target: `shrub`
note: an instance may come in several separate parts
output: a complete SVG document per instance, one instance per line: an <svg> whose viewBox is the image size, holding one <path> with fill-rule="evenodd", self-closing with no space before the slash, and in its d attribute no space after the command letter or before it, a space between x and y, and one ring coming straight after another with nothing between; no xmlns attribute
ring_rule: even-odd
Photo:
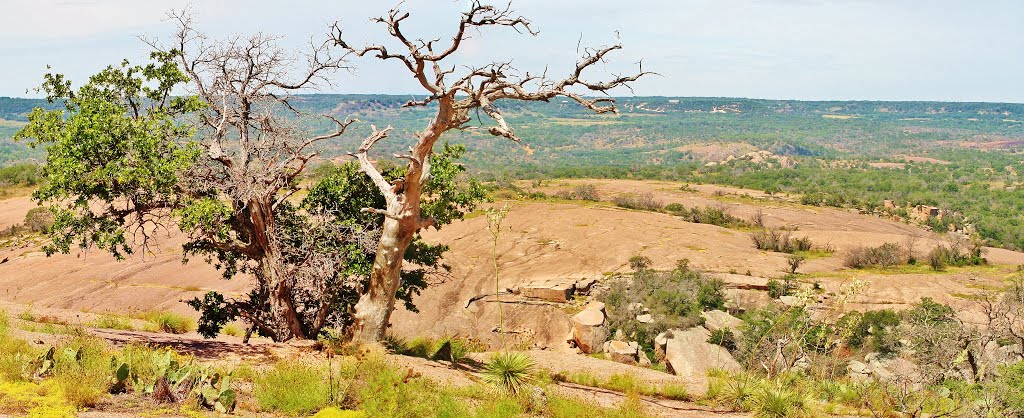
<svg viewBox="0 0 1024 418"><path fill-rule="evenodd" d="M984 389L992 394L997 404L997 415L1006 416L1024 416L1024 362L1018 362L1018 363L1001 367L997 376L994 380L985 384Z"/></svg>
<svg viewBox="0 0 1024 418"><path fill-rule="evenodd" d="M94 338L76 337L71 340L59 346L54 357L53 378L55 386L69 404L80 407L94 407L108 391L111 385L111 358L107 353L107 348L104 342Z"/></svg>
<svg viewBox="0 0 1024 418"><path fill-rule="evenodd" d="M629 264L631 268L635 271L639 271L648 269L652 264L652 260L645 256L636 255L629 259Z"/></svg>
<svg viewBox="0 0 1024 418"><path fill-rule="evenodd" d="M789 269L789 274L796 274L798 269L802 264L805 259L803 256L796 255L792 255L787 258L787 262Z"/></svg>
<svg viewBox="0 0 1024 418"><path fill-rule="evenodd" d="M849 335L846 340L848 345L853 348L867 347L872 351L876 351L886 355L896 351L898 342L892 332L900 325L900 315L889 309L847 314L839 322L849 329Z"/></svg>
<svg viewBox="0 0 1024 418"><path fill-rule="evenodd" d="M790 296L796 288L796 286L793 282L793 277L789 275L784 276L782 281L772 278L767 283L767 292L769 296L774 299L777 299L783 296Z"/></svg>
<svg viewBox="0 0 1024 418"><path fill-rule="evenodd" d="M756 248L760 250L785 253L793 253L799 251L808 251L812 249L813 245L812 241L806 237L801 237L793 238L789 231L783 231L770 228L766 228L751 233L750 236Z"/></svg>
<svg viewBox="0 0 1024 418"><path fill-rule="evenodd" d="M659 333L672 328L685 329L699 324L701 320L699 315L702 310L723 309L726 301L723 292L724 284L719 280L705 276L698 272L690 269L685 261L680 260L675 270L663 271L647 269L636 272L630 280L625 278L612 281L609 289L601 298L605 303L609 327L612 332L620 331L628 338L639 343L647 354L653 353L653 340ZM636 322L636 316L642 313L635 308L641 305L652 315L653 321L649 323Z"/></svg>
<svg viewBox="0 0 1024 418"><path fill-rule="evenodd" d="M392 338L387 347L399 354L430 359L451 361L455 363L461 363L471 352L480 352L486 350L486 346L480 342L467 338L451 336L437 339L418 337L407 342Z"/></svg>
<svg viewBox="0 0 1024 418"><path fill-rule="evenodd" d="M987 260L982 257L982 251L980 246L976 246L970 249L965 251L953 246L949 247L940 245L930 251L927 257L929 264L932 269L937 271L941 270L946 266L957 266L980 265L986 264Z"/></svg>
<svg viewBox="0 0 1024 418"><path fill-rule="evenodd" d="M661 211L665 205L661 201L655 198L652 193L647 192L639 195L628 194L618 195L613 199L613 203L617 206L628 209L632 209L648 211Z"/></svg>
<svg viewBox="0 0 1024 418"><path fill-rule="evenodd" d="M8 334L9 320L7 313L0 309L0 381L5 381L16 382L24 379L23 372L23 367L27 359L35 358L37 354L28 342L21 339L14 338Z"/></svg>
<svg viewBox="0 0 1024 418"><path fill-rule="evenodd" d="M707 341L709 343L721 346L730 351L734 351L737 349L735 336L731 330L727 328L722 328L712 332Z"/></svg>
<svg viewBox="0 0 1024 418"><path fill-rule="evenodd" d="M48 208L42 207L37 207L28 211L24 219L24 225L31 231L41 233L45 232L53 225L54 221L53 215Z"/></svg>
<svg viewBox="0 0 1024 418"><path fill-rule="evenodd" d="M844 266L851 268L858 269L870 267L876 267L887 268L903 264L907 261L906 257L906 252L898 244L892 243L886 243L876 247L857 247L850 250L844 258Z"/></svg>
<svg viewBox="0 0 1024 418"><path fill-rule="evenodd" d="M575 186L572 192L573 199L588 201L600 201L600 195L595 185L589 184L584 184Z"/></svg>
<svg viewBox="0 0 1024 418"><path fill-rule="evenodd" d="M484 381L500 388L511 394L519 394L532 380L531 372L534 367L534 363L526 354L513 352L496 353L484 367L483 377Z"/></svg>
<svg viewBox="0 0 1024 418"><path fill-rule="evenodd" d="M356 377L358 385L359 408L369 417L411 417L442 416L446 413L456 416L466 416L465 411L452 399L450 394L445 392L428 381L414 376L407 372L400 372L379 358L371 358L359 366L360 374Z"/></svg>
<svg viewBox="0 0 1024 418"><path fill-rule="evenodd" d="M696 223L707 224L731 228L750 227L750 223L729 213L727 208L723 207L694 207L689 209L678 203L673 203L664 207L665 211L671 214L682 217L685 221Z"/></svg>
<svg viewBox="0 0 1024 418"><path fill-rule="evenodd" d="M327 375L329 371L323 368L297 361L280 361L271 369L260 374L258 378L254 381L253 394L261 406L265 409L291 415L308 415L319 410L327 405L330 395L330 390L327 380Z"/></svg>

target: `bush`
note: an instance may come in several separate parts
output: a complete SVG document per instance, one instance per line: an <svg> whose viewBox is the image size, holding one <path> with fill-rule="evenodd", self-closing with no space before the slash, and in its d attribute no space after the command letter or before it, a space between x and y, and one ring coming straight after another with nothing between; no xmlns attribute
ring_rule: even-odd
<svg viewBox="0 0 1024 418"><path fill-rule="evenodd" d="M31 359L36 357L37 353L27 341L15 338L9 335L9 319L7 313L0 309L0 381L16 382L24 379L23 368L27 359Z"/></svg>
<svg viewBox="0 0 1024 418"><path fill-rule="evenodd" d="M635 271L639 271L648 269L652 265L652 261L649 257L637 255L630 258L629 263L630 267Z"/></svg>
<svg viewBox="0 0 1024 418"><path fill-rule="evenodd" d="M730 228L739 228L752 226L749 222L730 214L725 207L695 207L689 209L678 203L673 203L664 207L665 211L674 215L679 216L688 222L713 225Z"/></svg>
<svg viewBox="0 0 1024 418"><path fill-rule="evenodd" d="M613 203L617 206L628 209L632 209L648 211L661 211L665 205L662 202L654 197L653 194L648 192L638 195L628 194L618 195L613 199Z"/></svg>
<svg viewBox="0 0 1024 418"><path fill-rule="evenodd" d="M937 271L941 270L946 266L955 266L982 265L987 263L986 259L982 257L982 250L980 246L976 246L968 250L961 250L956 247L948 247L941 245L931 250L927 256L929 265L932 269Z"/></svg>
<svg viewBox="0 0 1024 418"><path fill-rule="evenodd" d="M573 190L572 194L573 198L577 200L592 201L600 201L600 195L595 185L589 184L583 184L581 185L577 185Z"/></svg>
<svg viewBox="0 0 1024 418"><path fill-rule="evenodd" d="M785 253L793 253L799 251L808 251L812 249L813 245L812 241L806 237L801 237L793 238L789 231L782 231L770 228L765 228L749 234L756 248L760 250Z"/></svg>
<svg viewBox="0 0 1024 418"><path fill-rule="evenodd" d="M892 243L886 243L876 247L857 247L849 251L844 258L844 265L849 268L858 269L870 267L876 267L887 268L903 264L907 262L906 253L898 244Z"/></svg>
<svg viewBox="0 0 1024 418"><path fill-rule="evenodd" d="M756 391L751 400L751 410L756 418L785 418L806 415L804 399L799 392L781 385L772 384L768 384Z"/></svg>
<svg viewBox="0 0 1024 418"><path fill-rule="evenodd" d="M737 349L735 336L731 330L727 328L723 328L713 331L706 342L721 346L725 348L731 352Z"/></svg>
<svg viewBox="0 0 1024 418"><path fill-rule="evenodd" d="M436 339L418 337L406 342L392 338L389 348L399 354L429 359L451 361L455 363L461 363L471 352L481 352L486 350L486 345L471 339L453 336Z"/></svg>
<svg viewBox="0 0 1024 418"><path fill-rule="evenodd" d="M846 340L847 344L852 348L868 347L869 350L886 354L893 353L897 348L898 343L893 333L900 323L900 316L894 311L886 309L882 310L869 311L862 313L849 313L839 320L841 324L849 329L849 335Z"/></svg>
<svg viewBox="0 0 1024 418"><path fill-rule="evenodd" d="M705 276L695 270L689 270L688 263L680 261L675 270L663 271L647 269L638 271L629 279L624 278L611 282L610 288L601 298L605 302L609 327L612 332L620 331L628 338L639 343L647 354L653 353L653 340L659 333L672 328L684 329L700 324L700 312L704 310L724 309L725 299L723 292L724 284L719 280ZM652 315L653 322L643 323L636 321L636 316L642 313L636 308L641 305Z"/></svg>
<svg viewBox="0 0 1024 418"><path fill-rule="evenodd" d="M32 232L43 233L47 232L54 222L54 218L50 210L44 207L37 207L28 211L24 219L24 226Z"/></svg>
<svg viewBox="0 0 1024 418"><path fill-rule="evenodd" d="M790 275L785 275L782 281L772 278L767 283L767 294L773 299L777 299L783 296L790 296L797 286L793 282L793 277Z"/></svg>
<svg viewBox="0 0 1024 418"><path fill-rule="evenodd" d="M263 373L254 381L253 394L262 408L290 415L310 415L327 405L330 397L330 390L327 379L327 369L301 362L293 361L280 361L271 369Z"/></svg>

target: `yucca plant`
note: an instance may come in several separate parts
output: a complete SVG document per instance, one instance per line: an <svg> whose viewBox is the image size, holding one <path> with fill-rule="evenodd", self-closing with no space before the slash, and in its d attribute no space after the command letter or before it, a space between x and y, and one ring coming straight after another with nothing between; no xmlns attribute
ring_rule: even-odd
<svg viewBox="0 0 1024 418"><path fill-rule="evenodd" d="M513 352L503 352L494 355L485 366L483 376L484 381L499 387L511 394L519 394L533 379L531 373L534 367L534 363L526 354Z"/></svg>

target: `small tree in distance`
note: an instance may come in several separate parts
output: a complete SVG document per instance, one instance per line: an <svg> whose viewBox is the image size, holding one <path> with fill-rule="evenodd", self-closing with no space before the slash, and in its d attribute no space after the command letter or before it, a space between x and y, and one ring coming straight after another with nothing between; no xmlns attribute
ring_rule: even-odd
<svg viewBox="0 0 1024 418"><path fill-rule="evenodd" d="M579 91L602 93L625 86L649 73L641 71L628 76L613 76L610 80L598 82L584 80L584 72L605 59L609 53L622 48L620 44L586 50L565 78L551 80L546 74L522 74L509 62L493 62L461 69L449 61L468 37L468 30L504 27L534 35L538 34L528 19L516 15L508 8L500 8L473 0L468 11L463 13L451 41L442 45L439 40L408 37L401 25L411 15L396 8L374 21L384 25L390 37L402 46L393 51L383 44L354 47L344 35L339 25L335 24L332 36L336 45L359 57L371 56L403 66L424 90L426 98L408 101L405 107L435 106L436 112L425 129L416 134L416 141L407 154L395 156L408 161L404 178L387 181L367 154L375 144L387 137L390 127L374 131L355 152L363 172L370 177L385 197L385 207L368 207L363 210L383 215L385 219L368 286L355 306L352 336L356 341L373 342L383 338L394 307L396 291L399 287L404 253L418 232L443 220L423 216L421 206L423 187L430 177L429 158L437 141L448 131L467 128L473 111L481 110L495 123L486 130L491 135L517 141L521 140L506 121L497 105L499 101L547 101L557 97L565 97L596 113L617 113L614 99L607 97L588 97Z"/></svg>

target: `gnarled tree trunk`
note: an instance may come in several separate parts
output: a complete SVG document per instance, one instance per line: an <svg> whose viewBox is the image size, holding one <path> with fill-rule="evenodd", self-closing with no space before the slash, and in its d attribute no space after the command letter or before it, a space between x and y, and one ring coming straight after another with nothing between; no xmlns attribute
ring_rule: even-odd
<svg viewBox="0 0 1024 418"><path fill-rule="evenodd" d="M455 74L462 67L445 61L460 49L470 29L488 27L506 27L536 34L528 19L513 14L509 7L499 8L474 0L463 15L450 44L444 45L438 40L413 39L405 35L400 24L411 15L395 8L386 16L374 20L387 26L388 33L405 47L398 52L384 45L370 45L358 49L349 44L336 23L333 35L333 42L356 56L374 55L379 59L401 63L428 94L426 98L407 102L406 107L424 106L437 103L437 112L427 129L421 132L409 154L395 156L409 161L405 178L392 184L385 179L367 156L368 149L386 136L389 129L377 130L363 142L355 156L359 159L360 167L373 181L386 199L387 209L367 208L363 210L385 216L384 234L379 245L370 279L370 287L364 291L355 307L353 336L356 341L373 342L383 337L395 302L395 293L400 284L404 252L418 230L433 224L433 220L421 218L420 207L421 190L429 176L429 160L434 144L448 130L467 128L471 112L481 110L496 123L486 131L491 135L519 141L517 136L494 103L500 100L519 101L548 101L556 97L566 97L597 113L617 112L613 98L607 97L589 98L577 92L573 88L604 93L621 86L625 86L647 73L615 77L609 81L593 82L580 78L586 69L605 60L607 54L622 47L618 44L594 49L587 48L568 77L559 80L547 79L547 70L542 74L520 73L508 62L496 62L477 67L469 67L461 74Z"/></svg>
<svg viewBox="0 0 1024 418"><path fill-rule="evenodd" d="M378 341L384 337L396 299L396 293L401 281L401 273L404 254L415 234L415 227L391 218L386 218L384 223L379 245L369 279L369 286L361 296L354 308L353 340L364 342Z"/></svg>

